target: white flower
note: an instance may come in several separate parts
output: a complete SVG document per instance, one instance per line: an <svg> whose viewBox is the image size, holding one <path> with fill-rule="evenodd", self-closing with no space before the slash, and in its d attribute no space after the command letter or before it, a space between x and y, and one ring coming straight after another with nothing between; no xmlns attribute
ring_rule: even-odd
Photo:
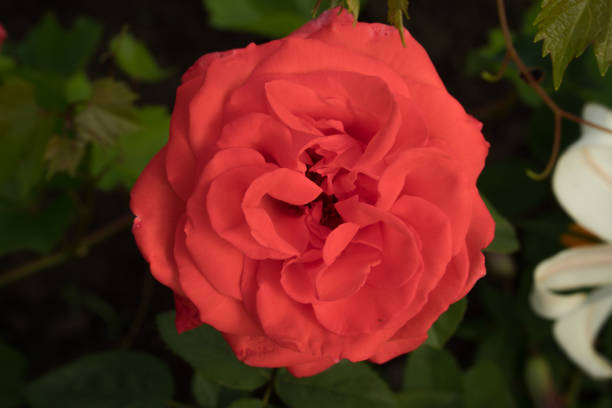
<svg viewBox="0 0 612 408"><path fill-rule="evenodd" d="M559 159L552 180L553 190L561 206L581 225L600 237L607 243L584 247L567 249L539 264L535 270L533 291L531 295L531 305L539 315L556 320L553 329L554 337L569 357L595 379L612 378L612 363L594 349L594 340L612 311L612 135L596 129L583 125L581 138L564 152ZM584 119L612 129L612 111L600 105L587 104L583 113ZM561 294L560 291L575 291L569 294ZM584 288L595 288L589 292Z"/></svg>

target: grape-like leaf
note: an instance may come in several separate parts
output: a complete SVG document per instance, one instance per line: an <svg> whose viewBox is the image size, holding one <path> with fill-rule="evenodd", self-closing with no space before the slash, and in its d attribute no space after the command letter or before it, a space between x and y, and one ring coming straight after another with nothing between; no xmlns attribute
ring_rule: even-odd
<svg viewBox="0 0 612 408"><path fill-rule="evenodd" d="M79 139L55 135L49 141L46 148L44 158L48 161L47 174L49 177L58 172L65 172L73 175L83 156L85 151L85 142Z"/></svg>
<svg viewBox="0 0 612 408"><path fill-rule="evenodd" d="M81 140L101 143L111 145L120 135L135 131L139 128L136 109L133 103L137 97L126 84L109 78L103 78L93 82L91 98L82 110L75 116L76 133Z"/></svg>
<svg viewBox="0 0 612 408"><path fill-rule="evenodd" d="M387 17L390 24L397 28L399 32L402 43L405 47L405 44L403 22L404 16L407 20L409 17L408 12L408 8L409 0L388 0L388 15Z"/></svg>
<svg viewBox="0 0 612 408"><path fill-rule="evenodd" d="M542 8L534 22L538 29L534 42L543 40L543 56L550 54L553 62L553 77L555 89L559 88L565 71L571 60L581 55L589 44L593 44L595 54L597 58L600 72L603 77L612 61L612 3L608 0L543 0Z"/></svg>

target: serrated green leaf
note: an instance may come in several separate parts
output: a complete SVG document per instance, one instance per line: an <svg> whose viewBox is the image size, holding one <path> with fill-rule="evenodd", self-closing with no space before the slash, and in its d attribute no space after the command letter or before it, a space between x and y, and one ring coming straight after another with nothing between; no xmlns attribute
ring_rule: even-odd
<svg viewBox="0 0 612 408"><path fill-rule="evenodd" d="M448 351L441 349L435 349L427 345L423 345L416 350L410 353L405 367L403 387L404 391L424 390L435 391L443 391L456 394L457 399L462 392L462 381L460 368L454 358Z"/></svg>
<svg viewBox="0 0 612 408"><path fill-rule="evenodd" d="M104 78L92 82L92 95L86 106L75 115L75 125L77 137L84 141L100 143L110 145L121 135L137 131L139 128L136 109L133 103L137 97L126 84L109 78Z"/></svg>
<svg viewBox="0 0 612 408"><path fill-rule="evenodd" d="M408 11L409 0L388 0L387 4L388 10L387 18L389 23L395 27L399 32L402 43L405 47L404 29L403 24L404 16L407 20L409 18Z"/></svg>
<svg viewBox="0 0 612 408"><path fill-rule="evenodd" d="M307 378L296 378L285 370L281 370L276 377L275 387L277 395L288 405L295 408L339 408L343 407L352 408L366 408L375 407L380 408L395 407L395 402L393 394L386 383L365 363L351 363L347 361L343 361L321 373Z"/></svg>
<svg viewBox="0 0 612 408"><path fill-rule="evenodd" d="M108 190L121 186L130 189L144 168L151 159L163 146L167 142L169 130L170 116L165 107L155 106L147 106L138 109L136 114L137 120L141 127L138 131L120 135L113 146L96 145L92 146L91 169L93 174L101 174L98 184L101 189Z"/></svg>
<svg viewBox="0 0 612 408"><path fill-rule="evenodd" d="M16 78L12 78L5 81L0 87L0 142L2 146L0 150L0 194L6 197L22 198L28 195L37 181L42 178L44 171L44 163L43 156L46 145L54 130L56 119L50 115L43 113L36 103L32 86L26 82Z"/></svg>
<svg viewBox="0 0 612 408"><path fill-rule="evenodd" d="M208 380L198 371L196 371L192 379L191 388L196 401L201 408L213 408L217 407L218 398L220 389L219 385Z"/></svg>
<svg viewBox="0 0 612 408"><path fill-rule="evenodd" d="M85 143L83 140L55 135L49 141L46 148L44 157L47 162L47 175L50 177L59 172L65 172L74 175L77 167L83 158L85 151Z"/></svg>
<svg viewBox="0 0 612 408"><path fill-rule="evenodd" d="M515 403L509 388L501 372L493 363L488 362L484 362L476 365L469 370L464 376L463 381L465 393L464 400L466 408L488 408L492 407L501 408L512 408L517 407Z"/></svg>
<svg viewBox="0 0 612 408"><path fill-rule="evenodd" d="M168 71L161 68L157 63L144 43L133 37L127 30L123 30L122 32L111 39L109 44L109 48L118 67L133 79L145 82L156 82L168 76Z"/></svg>
<svg viewBox="0 0 612 408"><path fill-rule="evenodd" d="M493 240L484 251L508 254L515 252L519 249L520 245L513 225L504 217L496 209L485 197L482 198L495 222L495 234Z"/></svg>
<svg viewBox="0 0 612 408"><path fill-rule="evenodd" d="M450 305L447 311L443 313L428 331L428 337L424 344L437 348L442 348L447 341L451 338L461 322L467 308L467 299L463 298L455 303Z"/></svg>
<svg viewBox="0 0 612 408"><path fill-rule="evenodd" d="M244 364L237 359L229 346L218 331L207 325L203 325L179 335L174 324L174 312L170 311L157 316L157 326L162 338L169 348L196 369L204 378L229 388L245 390L254 390L269 381L270 373L269 369L251 367Z"/></svg>
<svg viewBox="0 0 612 408"><path fill-rule="evenodd" d="M173 390L173 382L169 369L158 359L142 352L124 351L113 351L86 356L46 374L29 385L27 389L27 399L33 408L101 408L105 407L124 408L166 408L166 402L172 398Z"/></svg>
<svg viewBox="0 0 612 408"><path fill-rule="evenodd" d="M4 408L12 408L20 406L23 401L23 384L26 364L24 356L15 349L7 345L0 341L0 374L0 405Z"/></svg>
<svg viewBox="0 0 612 408"><path fill-rule="evenodd" d="M311 11L314 4L313 0L234 0L230 2L223 0L202 0L209 13L209 20L211 25L219 29L249 32L274 38L282 37L287 35L307 22L311 17Z"/></svg>
<svg viewBox="0 0 612 408"><path fill-rule="evenodd" d="M87 18L81 17L77 18L70 29L63 29L52 14L47 14L41 21L28 35L17 50L18 59L21 65L40 71L46 71L68 77L78 71L83 70L98 46L102 31L100 24Z"/></svg>
<svg viewBox="0 0 612 408"><path fill-rule="evenodd" d="M65 231L75 220L75 210L72 202L67 196L62 196L33 208L27 208L20 202L13 203L4 200L0 200L0 239L0 255L19 250L30 250L44 253L50 251L63 236Z"/></svg>
<svg viewBox="0 0 612 408"><path fill-rule="evenodd" d="M598 61L600 71L603 76L612 62L612 3L608 0L548 0L542 3L542 8L534 23L538 29L534 42L543 40L543 56L551 54L553 65L553 77L555 89L559 88L565 71L571 60L581 55L589 44L593 44Z"/></svg>
<svg viewBox="0 0 612 408"><path fill-rule="evenodd" d="M396 394L398 404L398 408L455 408L462 406L458 404L458 398L456 394L442 391L428 390L412 390L414 391L403 392Z"/></svg>

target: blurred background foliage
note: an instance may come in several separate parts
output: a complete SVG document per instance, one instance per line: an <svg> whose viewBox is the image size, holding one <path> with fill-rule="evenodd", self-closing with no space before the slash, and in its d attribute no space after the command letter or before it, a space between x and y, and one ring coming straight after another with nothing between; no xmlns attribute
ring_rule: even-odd
<svg viewBox="0 0 612 408"><path fill-rule="evenodd" d="M526 303L535 264L563 248L561 237L590 240L570 231L570 220L554 201L548 181L536 182L524 175L527 168L542 169L550 152L554 117L511 65L496 84L483 80L483 71L496 72L503 60L505 49L493 2L411 1L406 27L427 50L451 93L482 123L492 151L478 184L498 222L496 239L487 250L488 277L480 281L467 299L457 303L431 328L429 341L417 350L381 366L344 362L315 377L297 380L284 370L250 368L237 361L218 332L205 326L179 336L174 329L171 292L153 282L129 232L129 190L148 161L167 141L172 96L182 73L203 53L245 46L283 36L310 19L314 0L211 0L159 3L132 0L95 2L21 0L0 4L0 18L9 35L0 52L0 379L1 407L313 407L570 407L603 408L612 406L612 391L607 383L593 381L567 360L551 337L551 323L537 318ZM532 24L539 9L538 1L516 0L508 8L516 48L525 62L542 76L542 84L562 107L578 115L586 100L612 106L612 76L601 77L591 52L570 64L560 89L554 92L550 64L533 40L536 31ZM361 2L361 21L386 22L386 1ZM612 356L612 325L608 323L597 347ZM564 125L564 147L578 137L578 125Z"/></svg>

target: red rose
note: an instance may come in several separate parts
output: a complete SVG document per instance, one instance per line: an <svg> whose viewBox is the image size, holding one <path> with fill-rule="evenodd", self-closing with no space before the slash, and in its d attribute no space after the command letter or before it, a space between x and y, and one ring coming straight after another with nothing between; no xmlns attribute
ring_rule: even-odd
<svg viewBox="0 0 612 408"><path fill-rule="evenodd" d="M2 24L0 24L0 50L1 48L3 43L6 39L8 35Z"/></svg>
<svg viewBox="0 0 612 408"><path fill-rule="evenodd" d="M353 23L349 14L330 10L286 38L231 51L204 55L186 72L177 93L168 145L149 163L132 191L132 209L135 214L134 235L156 278L174 291L177 305L177 328L182 331L206 322L221 331L239 359L252 366L286 367L296 376L314 375L344 358L354 361L369 360L380 363L417 348L426 338L429 327L449 305L464 296L485 272L482 251L492 239L494 226L474 183L483 167L488 147L480 132L481 124L465 113L459 103L448 94L423 48L407 32L405 49L393 27L380 24Z"/></svg>

